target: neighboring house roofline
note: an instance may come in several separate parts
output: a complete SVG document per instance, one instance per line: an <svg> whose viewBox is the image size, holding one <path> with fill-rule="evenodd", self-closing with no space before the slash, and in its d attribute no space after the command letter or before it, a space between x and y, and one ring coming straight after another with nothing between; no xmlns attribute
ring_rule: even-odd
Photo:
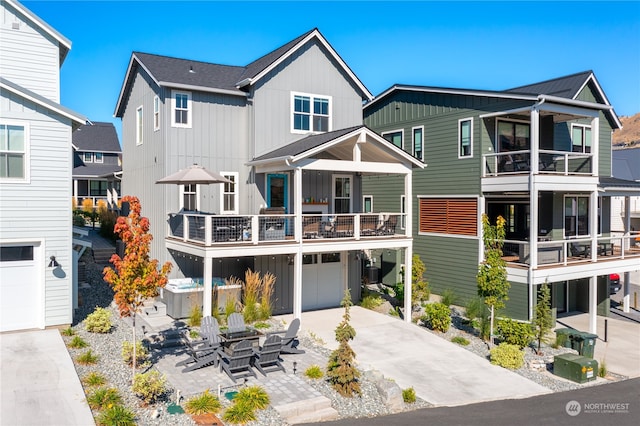
<svg viewBox="0 0 640 426"><path fill-rule="evenodd" d="M0 88L6 90L24 98L56 113L70 119L72 122L72 128L74 129L84 124L87 120L85 117L67 108L44 97L10 81L3 77L0 77Z"/></svg>
<svg viewBox="0 0 640 426"><path fill-rule="evenodd" d="M19 2L15 0L3 0L21 13L53 38L59 43L59 66L61 67L72 45L71 41L64 36L40 18Z"/></svg>

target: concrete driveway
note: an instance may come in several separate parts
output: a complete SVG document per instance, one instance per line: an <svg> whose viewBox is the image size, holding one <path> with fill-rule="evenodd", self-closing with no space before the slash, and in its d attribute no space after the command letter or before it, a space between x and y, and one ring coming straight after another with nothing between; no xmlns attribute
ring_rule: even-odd
<svg viewBox="0 0 640 426"><path fill-rule="evenodd" d="M413 324L354 305L351 309L351 323L357 334L351 345L355 352L357 361L362 368L379 370L385 377L395 380L402 389L413 387L419 397L437 406L454 406L503 399L523 398L548 393L548 389L503 368L493 365L474 354ZM302 313L301 323L303 331L322 340L327 347L335 350L337 346L334 330L342 320L343 308ZM283 315L282 320L291 321L291 315Z"/></svg>
<svg viewBox="0 0 640 426"><path fill-rule="evenodd" d="M86 401L84 392L71 359L58 329L44 330L0 334L0 425L32 425L47 426L70 425L95 425L93 417Z"/></svg>

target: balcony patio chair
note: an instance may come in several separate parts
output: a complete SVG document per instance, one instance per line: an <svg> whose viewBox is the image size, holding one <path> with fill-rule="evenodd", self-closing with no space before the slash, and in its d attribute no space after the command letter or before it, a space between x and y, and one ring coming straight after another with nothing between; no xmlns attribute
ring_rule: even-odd
<svg viewBox="0 0 640 426"><path fill-rule="evenodd" d="M191 340L187 335L189 331L184 329L183 333L182 338L186 345L193 349L203 345L207 345L217 337L219 336L220 332L219 323L214 317L210 316L204 316L201 322L199 334L200 334L201 339L195 340Z"/></svg>
<svg viewBox="0 0 640 426"><path fill-rule="evenodd" d="M590 257L590 246L588 245L582 245L575 243L571 243L569 248L570 248L571 255L575 257L582 257L586 258Z"/></svg>
<svg viewBox="0 0 640 426"><path fill-rule="evenodd" d="M306 351L296 348L299 344L298 335L297 337L300 326L300 321L298 318L294 318L286 331L271 332L267 333L267 338L275 335L282 336L282 346L281 353L286 354L304 354Z"/></svg>
<svg viewBox="0 0 640 426"><path fill-rule="evenodd" d="M243 315L240 313L235 312L231 314L227 317L227 322L228 332L231 333L242 332L246 330L246 327Z"/></svg>
<svg viewBox="0 0 640 426"><path fill-rule="evenodd" d="M220 354L222 352L221 339L218 334L213 334L206 339L203 339L199 345L188 345L187 351L189 358L179 362L174 366L188 366L182 370L183 373L191 371L211 365L217 366L219 362Z"/></svg>
<svg viewBox="0 0 640 426"><path fill-rule="evenodd" d="M265 376L266 376L268 372L281 371L286 372L285 367L281 364L280 355L282 347L282 340L280 336L276 335L270 335L265 341L262 347L259 351L254 351L253 366Z"/></svg>
<svg viewBox="0 0 640 426"><path fill-rule="evenodd" d="M228 355L223 351L219 351L220 357L220 371L224 371L231 379L235 384L237 379L250 376L257 378L257 376L253 370L251 364L254 353L251 340L243 340L236 345L232 350L230 355Z"/></svg>
<svg viewBox="0 0 640 426"><path fill-rule="evenodd" d="M396 215L389 215L389 217L385 220L381 229L380 230L379 235L395 235L398 220L398 216Z"/></svg>
<svg viewBox="0 0 640 426"><path fill-rule="evenodd" d="M303 238L308 239L318 238L320 233L320 229L321 223L320 216L312 216L308 217L303 217Z"/></svg>

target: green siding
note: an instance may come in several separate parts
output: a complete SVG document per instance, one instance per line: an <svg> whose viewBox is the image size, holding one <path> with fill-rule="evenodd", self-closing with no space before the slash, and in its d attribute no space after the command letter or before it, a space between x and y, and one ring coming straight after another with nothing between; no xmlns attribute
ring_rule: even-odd
<svg viewBox="0 0 640 426"><path fill-rule="evenodd" d="M499 312L499 315L521 320L530 320L528 307L529 301L529 285L522 283L511 283L511 287L508 293L509 300L505 301L505 308Z"/></svg>

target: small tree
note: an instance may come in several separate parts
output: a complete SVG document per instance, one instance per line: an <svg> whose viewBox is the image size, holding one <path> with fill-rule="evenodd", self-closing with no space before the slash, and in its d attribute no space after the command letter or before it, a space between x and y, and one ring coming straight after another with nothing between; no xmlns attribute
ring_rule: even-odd
<svg viewBox="0 0 640 426"><path fill-rule="evenodd" d="M336 337L336 341L339 342L339 347L331 353L328 361L327 372L327 376L329 381L337 392L346 397L351 397L355 394L360 394L360 386L358 380L360 374L355 365L355 353L348 343L348 341L354 339L357 331L349 324L350 318L349 310L352 303L348 288L341 303L345 310L343 320L337 327L335 331Z"/></svg>
<svg viewBox="0 0 640 426"><path fill-rule="evenodd" d="M133 340L132 345L134 349L132 371L135 375L136 363L136 327L135 323L136 317L146 298L158 296L158 288L166 286L167 276L171 268L171 263L167 262L158 270L158 260L149 258L150 244L153 238L149 232L149 219L141 216L141 205L137 197L125 196L122 200L130 203L130 212L128 217L118 217L114 231L121 238L125 245L124 259L115 254L109 259L115 268L106 267L103 272L105 281L113 287L115 293L114 297L122 317L132 317L133 323Z"/></svg>
<svg viewBox="0 0 640 426"><path fill-rule="evenodd" d="M493 345L493 335L495 311L504 307L504 303L508 298L508 292L510 285L507 280L506 263L502 258L502 249L505 237L505 221L502 216L498 216L495 226L491 225L487 215L483 214L482 218L483 230L484 256L484 261L479 265L477 277L478 289L478 295L484 299L484 303L490 308L490 344Z"/></svg>
<svg viewBox="0 0 640 426"><path fill-rule="evenodd" d="M535 336L538 343L537 348L538 355L540 353L541 343L547 341L547 335L551 330L553 326L553 320L551 306L551 301L550 288L546 282L540 287L538 300L534 311L533 324Z"/></svg>

